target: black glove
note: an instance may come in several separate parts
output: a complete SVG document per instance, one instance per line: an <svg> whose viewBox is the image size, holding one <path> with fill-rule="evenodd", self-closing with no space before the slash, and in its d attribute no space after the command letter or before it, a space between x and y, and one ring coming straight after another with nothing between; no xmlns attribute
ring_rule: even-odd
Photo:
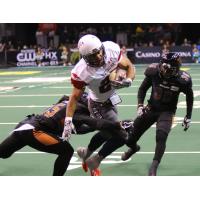
<svg viewBox="0 0 200 200"><path fill-rule="evenodd" d="M132 83L132 79L131 78L127 78L122 80L122 84L126 87L130 87Z"/></svg>
<svg viewBox="0 0 200 200"><path fill-rule="evenodd" d="M183 128L184 126L184 131L188 131L186 130L190 127L191 119L187 118L187 117L186 115L182 123Z"/></svg>
<svg viewBox="0 0 200 200"><path fill-rule="evenodd" d="M121 80L123 81L116 81L118 80L111 81L111 85L116 89L122 89L120 88L130 87L132 83L132 80L129 78L125 79Z"/></svg>

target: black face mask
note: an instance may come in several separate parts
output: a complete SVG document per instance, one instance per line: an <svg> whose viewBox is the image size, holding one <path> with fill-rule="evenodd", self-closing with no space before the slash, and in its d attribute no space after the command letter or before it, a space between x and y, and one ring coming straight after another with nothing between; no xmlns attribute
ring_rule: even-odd
<svg viewBox="0 0 200 200"><path fill-rule="evenodd" d="M169 64L165 63L162 63L160 66L160 74L161 74L163 78L168 78L166 79L174 77L177 75L178 71L177 67L173 67Z"/></svg>
<svg viewBox="0 0 200 200"><path fill-rule="evenodd" d="M90 54L83 56L83 58L87 64L91 67L97 68L102 66L102 64L103 66L105 62L104 60L105 52L103 47L100 48L100 49L91 54ZM102 53L102 57L100 60L98 57L98 53L99 55L101 51Z"/></svg>

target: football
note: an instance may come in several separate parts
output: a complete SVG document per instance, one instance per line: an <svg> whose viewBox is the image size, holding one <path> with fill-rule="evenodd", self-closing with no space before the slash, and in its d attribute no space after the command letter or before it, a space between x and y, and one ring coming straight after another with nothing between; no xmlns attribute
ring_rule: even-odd
<svg viewBox="0 0 200 200"><path fill-rule="evenodd" d="M112 71L109 78L110 78L110 81L121 81L126 78L127 72L126 70L120 68L116 68L116 69Z"/></svg>

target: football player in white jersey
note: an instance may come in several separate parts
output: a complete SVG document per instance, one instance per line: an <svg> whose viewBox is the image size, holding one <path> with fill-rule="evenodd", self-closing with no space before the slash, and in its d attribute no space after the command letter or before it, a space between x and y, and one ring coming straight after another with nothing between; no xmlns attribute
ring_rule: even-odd
<svg viewBox="0 0 200 200"><path fill-rule="evenodd" d="M129 87L135 77L135 67L127 57L123 57L121 53L119 45L111 41L101 42L96 36L92 35L86 35L79 39L78 48L82 58L76 65L71 72L71 81L73 88L68 105L66 111L65 125L62 137L65 139L69 138L74 127L72 122L72 118L74 114L77 102L81 95L84 91L86 87L88 88L89 100L89 109L91 116L97 118L102 119L100 118L116 121L118 120L116 105L121 102L120 97L116 94L116 90L109 79L110 73L118 67L126 70L127 72L126 77L123 81L122 79L120 88L125 87ZM99 139L93 140L99 144L94 147L96 148L100 147L110 136L108 132L103 134L104 139L101 138L102 142L99 142Z"/></svg>

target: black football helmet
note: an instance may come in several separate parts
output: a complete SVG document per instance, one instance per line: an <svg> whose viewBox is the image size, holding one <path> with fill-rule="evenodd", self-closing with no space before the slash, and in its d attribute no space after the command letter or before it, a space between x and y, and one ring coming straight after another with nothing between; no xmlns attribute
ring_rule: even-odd
<svg viewBox="0 0 200 200"><path fill-rule="evenodd" d="M178 72L180 69L181 64L181 60L179 54L174 52L170 52L165 54L164 54L161 59L160 62L159 67L161 76L164 78L171 78L177 76Z"/></svg>

